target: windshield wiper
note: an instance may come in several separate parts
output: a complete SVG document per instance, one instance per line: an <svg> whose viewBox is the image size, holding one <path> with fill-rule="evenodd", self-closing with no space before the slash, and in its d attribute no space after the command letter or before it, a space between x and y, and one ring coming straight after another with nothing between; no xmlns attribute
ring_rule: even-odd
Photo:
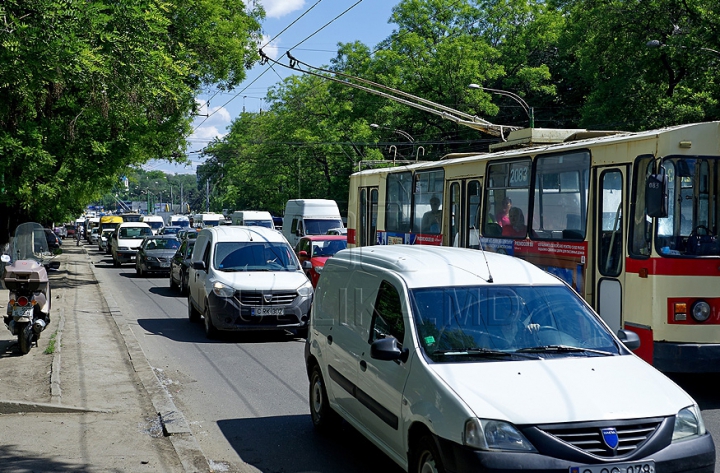
<svg viewBox="0 0 720 473"><path fill-rule="evenodd" d="M563 345L546 345L542 346L530 347L520 349L515 352L520 353L536 353L559 352L573 353L574 352L584 352L608 356L614 356L616 353L601 350L586 348Z"/></svg>
<svg viewBox="0 0 720 473"><path fill-rule="evenodd" d="M509 352L484 348L478 347L471 347L473 348L451 349L434 351L431 355L454 356L470 356L493 357L502 357L506 358L524 355L527 357L527 354L515 352Z"/></svg>

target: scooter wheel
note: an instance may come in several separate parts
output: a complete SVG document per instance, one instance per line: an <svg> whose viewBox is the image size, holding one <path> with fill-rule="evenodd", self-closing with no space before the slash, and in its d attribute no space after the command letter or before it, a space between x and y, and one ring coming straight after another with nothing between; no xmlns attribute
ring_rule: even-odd
<svg viewBox="0 0 720 473"><path fill-rule="evenodd" d="M33 333L30 324L25 323L20 327L15 327L18 332L18 344L21 354L26 354L29 352L32 345L33 337Z"/></svg>

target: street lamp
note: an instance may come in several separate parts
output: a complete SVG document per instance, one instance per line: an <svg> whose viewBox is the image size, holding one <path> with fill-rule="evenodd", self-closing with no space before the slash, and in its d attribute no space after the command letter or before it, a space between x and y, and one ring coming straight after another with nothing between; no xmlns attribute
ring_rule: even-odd
<svg viewBox="0 0 720 473"><path fill-rule="evenodd" d="M503 90L483 87L477 84L472 83L468 85L468 88L481 90L489 92L493 94L509 97L519 103L527 115L529 119L529 128L534 128L534 111L533 107L529 106L520 96L512 92L507 91Z"/></svg>
<svg viewBox="0 0 720 473"><path fill-rule="evenodd" d="M390 130L397 134L406 138L409 142L414 143L414 138L408 133L402 130L391 128L373 123L369 125L371 126L369 127L377 129L381 128Z"/></svg>
<svg viewBox="0 0 720 473"><path fill-rule="evenodd" d="M646 43L647 47L651 48L674 47L669 45L665 44L658 40L651 40ZM708 48L702 47L698 47L697 50L709 52L720 56L720 51L715 50ZM685 46L673 46L678 47L684 49L689 49Z"/></svg>

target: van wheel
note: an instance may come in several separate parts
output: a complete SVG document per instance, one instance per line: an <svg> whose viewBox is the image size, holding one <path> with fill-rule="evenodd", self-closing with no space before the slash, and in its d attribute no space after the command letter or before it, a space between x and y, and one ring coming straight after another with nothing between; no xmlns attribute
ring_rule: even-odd
<svg viewBox="0 0 720 473"><path fill-rule="evenodd" d="M188 306L188 317L190 321L190 322L195 323L199 322L201 317L201 316L200 312L195 309L189 297L187 302Z"/></svg>
<svg viewBox="0 0 720 473"><path fill-rule="evenodd" d="M217 328L213 325L212 320L210 314L210 310L206 302L206 307L204 315L204 321L206 337L209 339L217 338L218 334Z"/></svg>
<svg viewBox="0 0 720 473"><path fill-rule="evenodd" d="M113 266L116 267L120 267L121 265L119 261L114 257L113 258Z"/></svg>
<svg viewBox="0 0 720 473"><path fill-rule="evenodd" d="M314 426L318 431L325 432L336 426L339 422L339 418L329 405L327 394L323 377L319 366L315 365L312 370L309 389L309 401L312 421Z"/></svg>
<svg viewBox="0 0 720 473"><path fill-rule="evenodd" d="M445 470L437 448L435 440L429 435L425 435L418 441L416 449L417 455L413 464L413 468L409 472L416 473L445 473Z"/></svg>

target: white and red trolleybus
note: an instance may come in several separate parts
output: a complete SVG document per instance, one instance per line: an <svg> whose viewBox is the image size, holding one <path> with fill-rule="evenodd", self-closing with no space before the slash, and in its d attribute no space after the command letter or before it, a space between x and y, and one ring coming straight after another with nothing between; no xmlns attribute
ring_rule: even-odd
<svg viewBox="0 0 720 473"><path fill-rule="evenodd" d="M565 280L594 307L611 328L635 331L643 342L636 353L659 369L670 372L720 372L720 245L718 236L720 216L720 121L677 126L638 133L577 130L526 129L511 133L506 141L493 146L488 154L448 155L441 160L388 168L363 170L350 176L348 242L350 247L384 244L416 244L457 246L505 253L524 258Z"/></svg>

